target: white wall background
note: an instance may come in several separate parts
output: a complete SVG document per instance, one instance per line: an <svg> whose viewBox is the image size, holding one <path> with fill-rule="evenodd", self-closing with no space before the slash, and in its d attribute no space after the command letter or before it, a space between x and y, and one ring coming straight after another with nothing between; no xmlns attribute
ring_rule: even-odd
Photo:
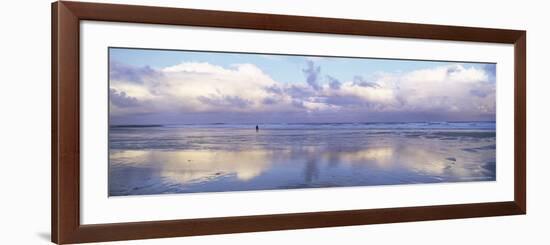
<svg viewBox="0 0 550 245"><path fill-rule="evenodd" d="M547 24L550 19L545 1L473 1L465 0L457 2L444 1L402 0L364 1L266 0L262 1L242 0L225 1L221 0L166 0L162 1L144 0L117 1L112 0L108 2L225 10L378 20L518 29L527 29L528 123L528 214L524 216L499 217L332 228L270 232L120 242L115 244L287 244L333 244L337 243L356 244L459 244L487 244L532 243L544 244L549 242L547 222L550 217L550 190L549 163L545 154L549 132L550 98L547 94L550 89L547 66L550 53L550 31ZM0 244L47 244L49 240L50 216L50 0L28 0L24 1L8 1L2 4L0 48L1 75L0 104L2 118L0 122L0 151L2 156L0 182L2 197L0 204Z"/></svg>

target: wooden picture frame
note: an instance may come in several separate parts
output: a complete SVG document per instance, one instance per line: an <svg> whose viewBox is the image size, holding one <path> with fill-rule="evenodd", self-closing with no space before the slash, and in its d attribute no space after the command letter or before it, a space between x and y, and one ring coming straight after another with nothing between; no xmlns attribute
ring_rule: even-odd
<svg viewBox="0 0 550 245"><path fill-rule="evenodd" d="M51 208L51 227L52 241L59 244L200 235L326 227L478 217L526 214L526 31L419 24L309 17L169 8L59 1L52 4L52 84L51 97L52 111ZM88 225L82 225L80 221L80 146L79 23L84 20L194 26L299 32L442 40L514 44L515 95L514 99L515 127L514 178L514 201L504 202L357 210L231 217Z"/></svg>

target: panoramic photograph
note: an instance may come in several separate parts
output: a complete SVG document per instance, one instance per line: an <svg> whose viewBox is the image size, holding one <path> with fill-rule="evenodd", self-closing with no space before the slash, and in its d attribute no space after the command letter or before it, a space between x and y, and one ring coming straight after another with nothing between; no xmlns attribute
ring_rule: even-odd
<svg viewBox="0 0 550 245"><path fill-rule="evenodd" d="M491 63L297 55L121 48L110 47L109 52L109 196L124 196L181 193L277 190L294 189L471 182L496 180L496 64Z"/></svg>

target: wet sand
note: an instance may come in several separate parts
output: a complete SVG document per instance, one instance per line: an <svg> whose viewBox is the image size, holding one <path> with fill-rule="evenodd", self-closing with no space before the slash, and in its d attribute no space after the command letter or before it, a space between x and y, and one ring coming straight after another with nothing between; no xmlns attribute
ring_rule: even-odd
<svg viewBox="0 0 550 245"><path fill-rule="evenodd" d="M193 126L189 127L119 127L110 129L109 180L109 196L117 196L174 193L189 193L331 187L362 186L480 181L495 181L496 172L495 151L496 145L494 128L480 128L432 127L418 129L406 127L396 129L334 126L308 128L284 127L262 128L257 133L254 128L236 127Z"/></svg>

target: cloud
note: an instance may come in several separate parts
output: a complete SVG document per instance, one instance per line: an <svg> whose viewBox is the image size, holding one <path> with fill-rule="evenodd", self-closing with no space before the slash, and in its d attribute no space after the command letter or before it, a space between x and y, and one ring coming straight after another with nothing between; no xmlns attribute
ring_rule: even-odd
<svg viewBox="0 0 550 245"><path fill-rule="evenodd" d="M143 83L145 79L152 78L161 74L148 66L136 68L136 67L127 66L119 62L115 61L111 61L109 64L109 76L111 80L115 80L131 82L136 83Z"/></svg>
<svg viewBox="0 0 550 245"><path fill-rule="evenodd" d="M271 86L263 88L267 91L265 92L267 92L275 94L280 95L284 92L283 91L280 87L276 85L273 85Z"/></svg>
<svg viewBox="0 0 550 245"><path fill-rule="evenodd" d="M237 96L219 96L213 95L215 96L200 96L196 98L201 102L212 106L217 107L227 108L236 107L244 109L253 104L253 102L246 99L241 98Z"/></svg>
<svg viewBox="0 0 550 245"><path fill-rule="evenodd" d="M483 87L481 88L473 88L469 90L470 94L479 97L484 98L494 93L494 90L491 88Z"/></svg>
<svg viewBox="0 0 550 245"><path fill-rule="evenodd" d="M284 110L285 104L287 108L293 108L291 96L285 93L282 87L253 64L236 64L227 68L206 63L190 62L185 62L180 64L155 71L155 78L142 79L142 83L137 83L116 77L110 79L111 98L111 106L114 115L120 114L137 113L145 114L150 113L174 113L181 114L199 112L238 112L277 111ZM139 108L125 108L130 103L136 103L140 102ZM134 67L137 72L144 68Z"/></svg>
<svg viewBox="0 0 550 245"><path fill-rule="evenodd" d="M262 103L265 105L272 105L277 103L277 100L276 100L272 98L266 98L264 99L263 99Z"/></svg>
<svg viewBox="0 0 550 245"><path fill-rule="evenodd" d="M136 98L125 95L127 94L123 91L118 91L115 89L110 89L110 94L109 96L111 103L119 107L134 107L139 105L138 101Z"/></svg>
<svg viewBox="0 0 550 245"><path fill-rule="evenodd" d="M331 89L335 89L336 90L340 89L341 85L341 82L337 79L333 77L329 76L327 76L327 80L329 81L329 86Z"/></svg>
<svg viewBox="0 0 550 245"><path fill-rule="evenodd" d="M199 117L201 121L222 121L226 119L232 122L242 122L263 118L268 121L353 121L466 120L494 120L496 105L494 70L495 65L479 66L467 66L455 64L415 70L410 72L382 73L369 76L368 80L358 74L350 80L341 80L329 74L321 74L321 67L316 65L312 60L306 60L306 68L302 70L305 76L305 80L289 83L276 81L253 64L236 64L226 67L219 66L204 62L185 62L161 69L155 69L148 67L133 67L115 63L111 68L110 86L111 112L116 121L141 120L166 120L170 118L174 123L192 121Z"/></svg>
<svg viewBox="0 0 550 245"><path fill-rule="evenodd" d="M476 68L467 68L461 65L451 65L414 71L395 78L396 86L400 89L395 89L396 95L402 103L401 109L408 111L420 111L459 112L465 115L484 114L495 114L495 84L491 82L487 73L484 69ZM473 92L475 96L471 96L473 91Z"/></svg>
<svg viewBox="0 0 550 245"><path fill-rule="evenodd" d="M362 76L355 76L354 79L354 83L359 86L364 87L369 87L376 88L380 87L377 83L373 82L369 82L365 80Z"/></svg>
<svg viewBox="0 0 550 245"><path fill-rule="evenodd" d="M306 76L306 81L312 88L316 90L320 90L321 86L319 85L317 80L321 71L320 70L320 66L316 66L313 60L307 60L307 68L302 70L302 71Z"/></svg>
<svg viewBox="0 0 550 245"><path fill-rule="evenodd" d="M293 84L291 85L283 85L284 87L283 89L284 93L292 97L293 98L302 99L307 98L313 96L318 92L308 86L301 84L295 85L297 84ZM321 89L320 85L318 89Z"/></svg>
<svg viewBox="0 0 550 245"><path fill-rule="evenodd" d="M496 65L494 64L485 64L483 67L483 68L488 75L494 78L496 75Z"/></svg>

